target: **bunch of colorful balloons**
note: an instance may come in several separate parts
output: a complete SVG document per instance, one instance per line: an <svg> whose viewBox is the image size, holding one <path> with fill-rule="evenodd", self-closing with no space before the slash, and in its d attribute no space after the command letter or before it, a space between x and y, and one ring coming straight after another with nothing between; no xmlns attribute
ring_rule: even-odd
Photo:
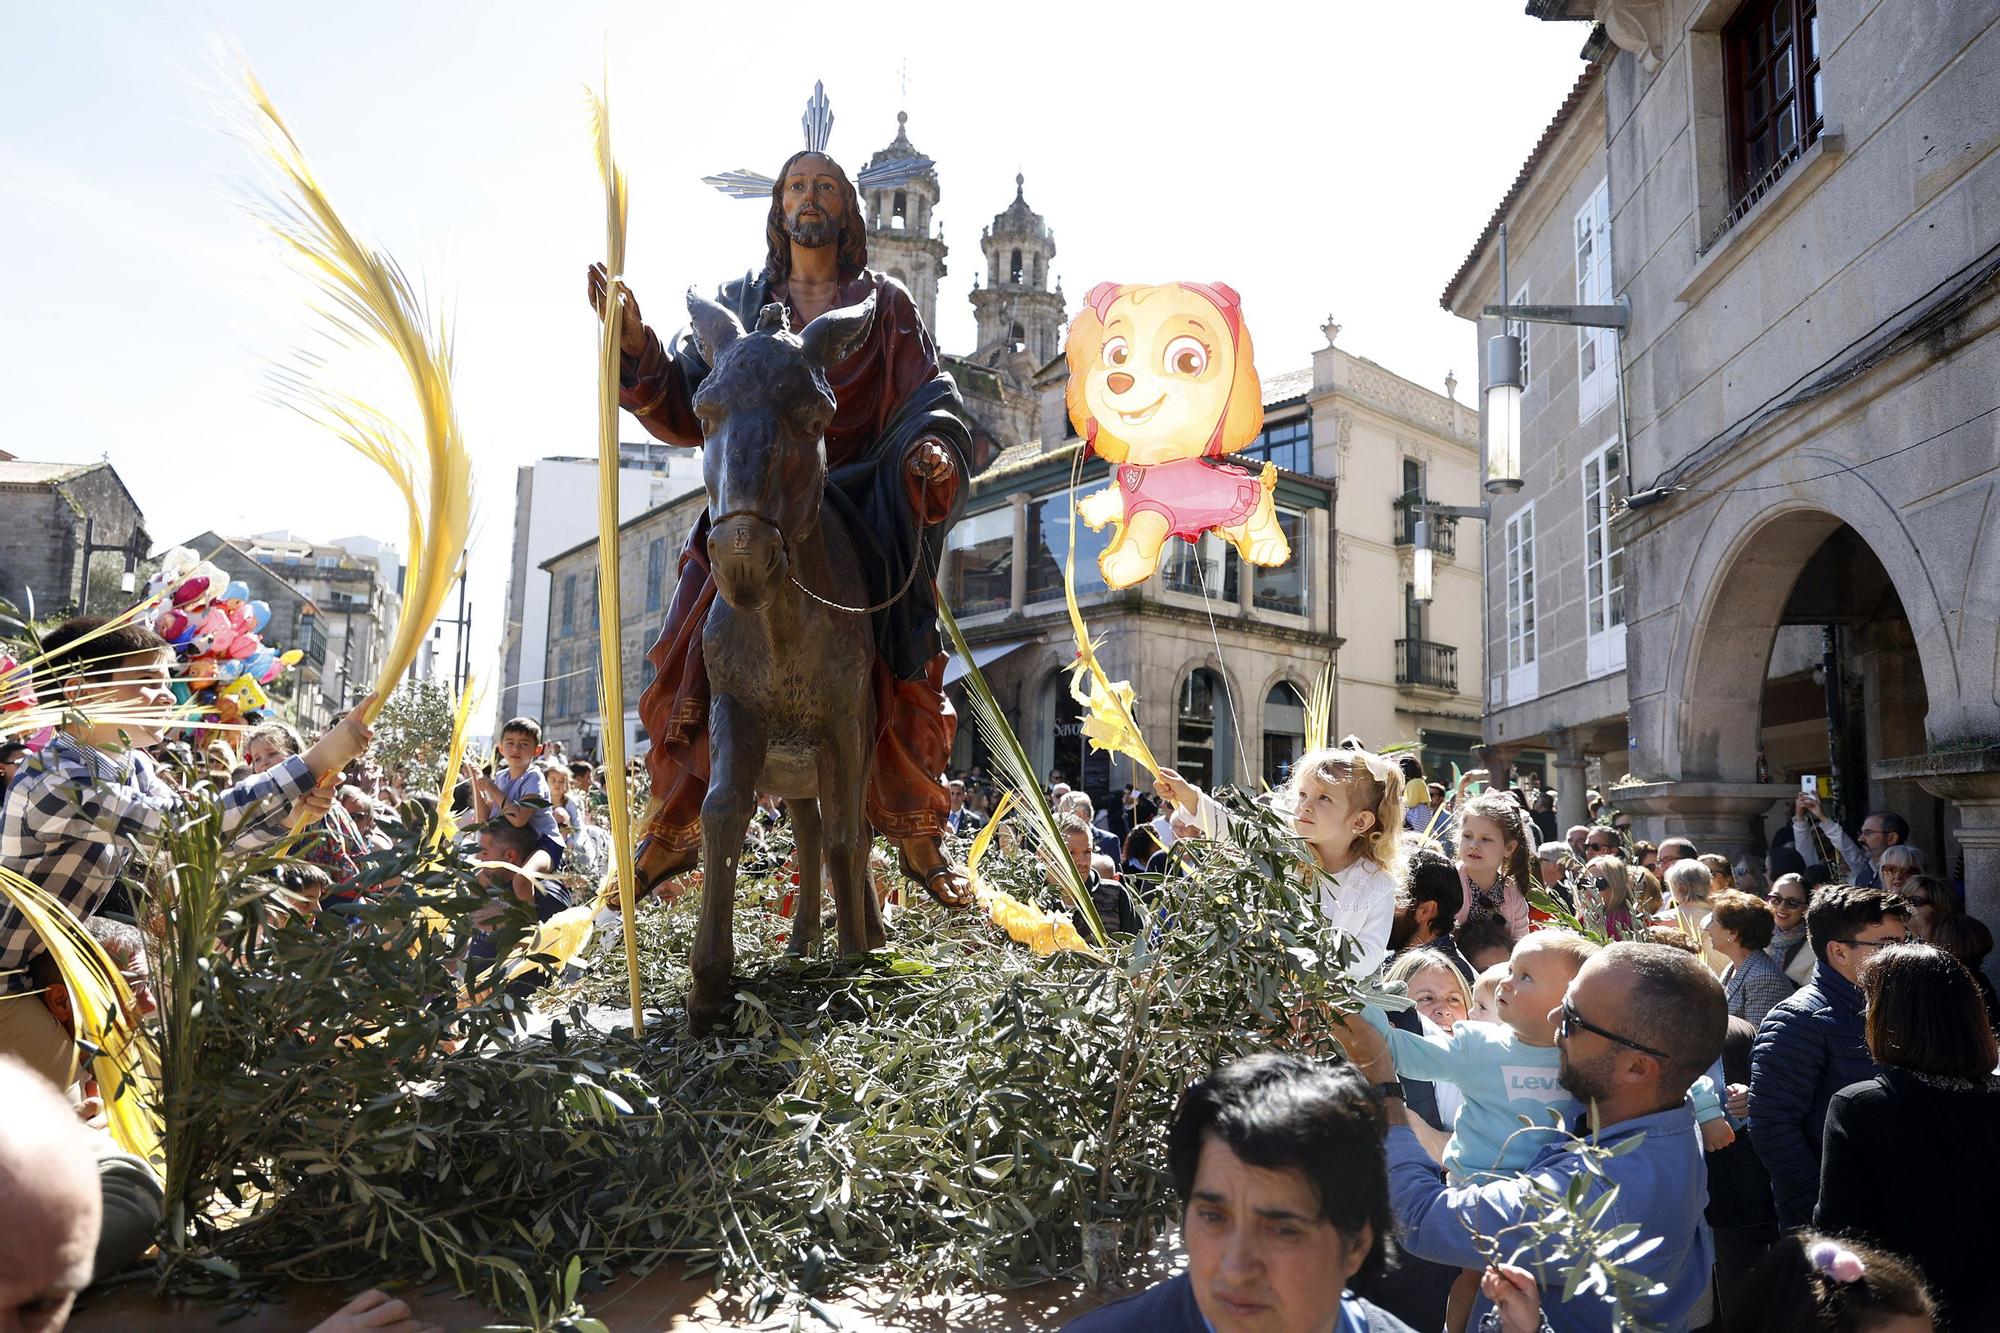
<svg viewBox="0 0 2000 1333"><path fill-rule="evenodd" d="M161 570L149 580L148 595L158 599L152 626L176 651L182 663L175 689L182 702L196 704L215 720L226 723L253 721L271 703L263 688L304 657L300 649L281 652L263 642L261 633L272 615L267 602L250 599L249 588L188 547L177 547L166 553Z"/></svg>

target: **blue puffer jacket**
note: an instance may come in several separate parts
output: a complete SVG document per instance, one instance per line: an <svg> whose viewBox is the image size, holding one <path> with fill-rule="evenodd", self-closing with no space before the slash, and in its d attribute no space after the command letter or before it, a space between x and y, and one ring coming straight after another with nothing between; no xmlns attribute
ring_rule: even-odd
<svg viewBox="0 0 2000 1333"><path fill-rule="evenodd" d="M1807 985L1773 1007L1760 1025L1753 1049L1750 1106L1751 1130L1758 1154L1769 1174L1780 1224L1789 1228L1809 1225L1818 1196L1822 1141L1828 1106L1834 1094L1852 1084L1873 1079L1878 1071L1866 1044L1862 992L1820 960Z"/></svg>

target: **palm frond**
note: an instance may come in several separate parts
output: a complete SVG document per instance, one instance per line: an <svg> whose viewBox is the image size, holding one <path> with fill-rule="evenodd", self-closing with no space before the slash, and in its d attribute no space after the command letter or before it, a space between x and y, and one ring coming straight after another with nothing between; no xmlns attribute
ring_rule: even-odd
<svg viewBox="0 0 2000 1333"><path fill-rule="evenodd" d="M471 458L458 422L451 386L452 344L441 322L435 329L423 302L393 258L362 243L340 217L285 122L247 64L241 74L250 122L273 190L262 211L267 226L287 245L298 268L312 280L319 298L315 308L335 344L380 355L402 371L421 430L420 444L398 421L399 416L325 383L321 360L303 356L298 367L276 376L282 400L331 432L383 471L404 502L408 542L402 613L373 690L376 709L412 665L463 565L472 512Z"/></svg>
<svg viewBox="0 0 2000 1333"><path fill-rule="evenodd" d="M977 665L948 606L940 595L937 601L939 617L967 671L964 678L969 708L989 750L1000 788L1019 807L1030 841L1054 873L1065 896L1089 926L1093 942L1102 948L1107 936L1085 882L1070 857L1055 813L1034 773L1033 766Z"/></svg>
<svg viewBox="0 0 2000 1333"><path fill-rule="evenodd" d="M1331 729L1335 698L1335 687L1332 658L1330 656L1312 686L1305 704L1304 722L1305 728L1304 746L1308 752L1326 749L1331 745Z"/></svg>
<svg viewBox="0 0 2000 1333"><path fill-rule="evenodd" d="M636 873L626 766L619 533L621 484L618 433L622 311L628 201L625 178L612 151L607 75L607 94L591 96L593 143L605 195L607 289L598 345L599 545L600 704L603 716L604 770L616 880L619 885L630 1008L635 1038L644 1034L636 925Z"/></svg>
<svg viewBox="0 0 2000 1333"><path fill-rule="evenodd" d="M439 792L438 817L433 829L432 844L434 850L442 848L458 831L453 811L453 796L459 771L464 761L468 742L470 720L476 707L475 700L478 693L473 672L468 671L454 711L453 731L447 751Z"/></svg>
<svg viewBox="0 0 2000 1333"><path fill-rule="evenodd" d="M97 941L59 900L12 869L0 865L0 900L16 909L38 937L56 965L69 996L78 1053L85 1054L103 1100L110 1132L121 1150L145 1160L157 1171L164 1167L164 1129L159 1098L160 1056L149 1035L134 1020L133 997L120 971ZM4 1002L41 1004L38 995L25 995Z"/></svg>

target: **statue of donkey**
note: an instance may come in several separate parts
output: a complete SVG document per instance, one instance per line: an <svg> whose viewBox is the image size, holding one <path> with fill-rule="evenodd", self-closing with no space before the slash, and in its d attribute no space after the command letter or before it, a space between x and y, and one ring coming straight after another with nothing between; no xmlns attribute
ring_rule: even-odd
<svg viewBox="0 0 2000 1333"><path fill-rule="evenodd" d="M845 360L867 336L876 301L826 312L795 336L782 304L764 306L755 330L746 332L733 312L690 291L688 305L696 338L711 369L692 400L705 440L703 467L711 522L706 547L717 595L703 628L702 648L710 685L709 782L701 813L703 897L692 959L689 1026L703 1031L725 1012L732 995L734 889L739 858L758 791L785 798L796 836L799 883L790 952L803 954L821 934L821 865L830 873L842 954L881 947L885 941L880 908L866 872L871 837L863 805L877 726L869 676L875 649L869 617L849 609L868 601L868 586L847 526L826 499L825 429L836 407L824 370Z"/></svg>

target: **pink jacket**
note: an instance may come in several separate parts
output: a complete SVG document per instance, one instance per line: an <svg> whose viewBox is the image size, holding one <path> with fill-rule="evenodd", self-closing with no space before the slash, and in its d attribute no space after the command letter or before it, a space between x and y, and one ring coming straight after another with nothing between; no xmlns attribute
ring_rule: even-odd
<svg viewBox="0 0 2000 1333"><path fill-rule="evenodd" d="M1528 903L1518 887L1508 878L1503 875L1499 882L1503 891L1500 911L1514 940L1519 941L1529 933L1530 923ZM1473 904L1474 889L1461 864L1459 870L1464 900L1454 921L1461 926L1469 917Z"/></svg>

